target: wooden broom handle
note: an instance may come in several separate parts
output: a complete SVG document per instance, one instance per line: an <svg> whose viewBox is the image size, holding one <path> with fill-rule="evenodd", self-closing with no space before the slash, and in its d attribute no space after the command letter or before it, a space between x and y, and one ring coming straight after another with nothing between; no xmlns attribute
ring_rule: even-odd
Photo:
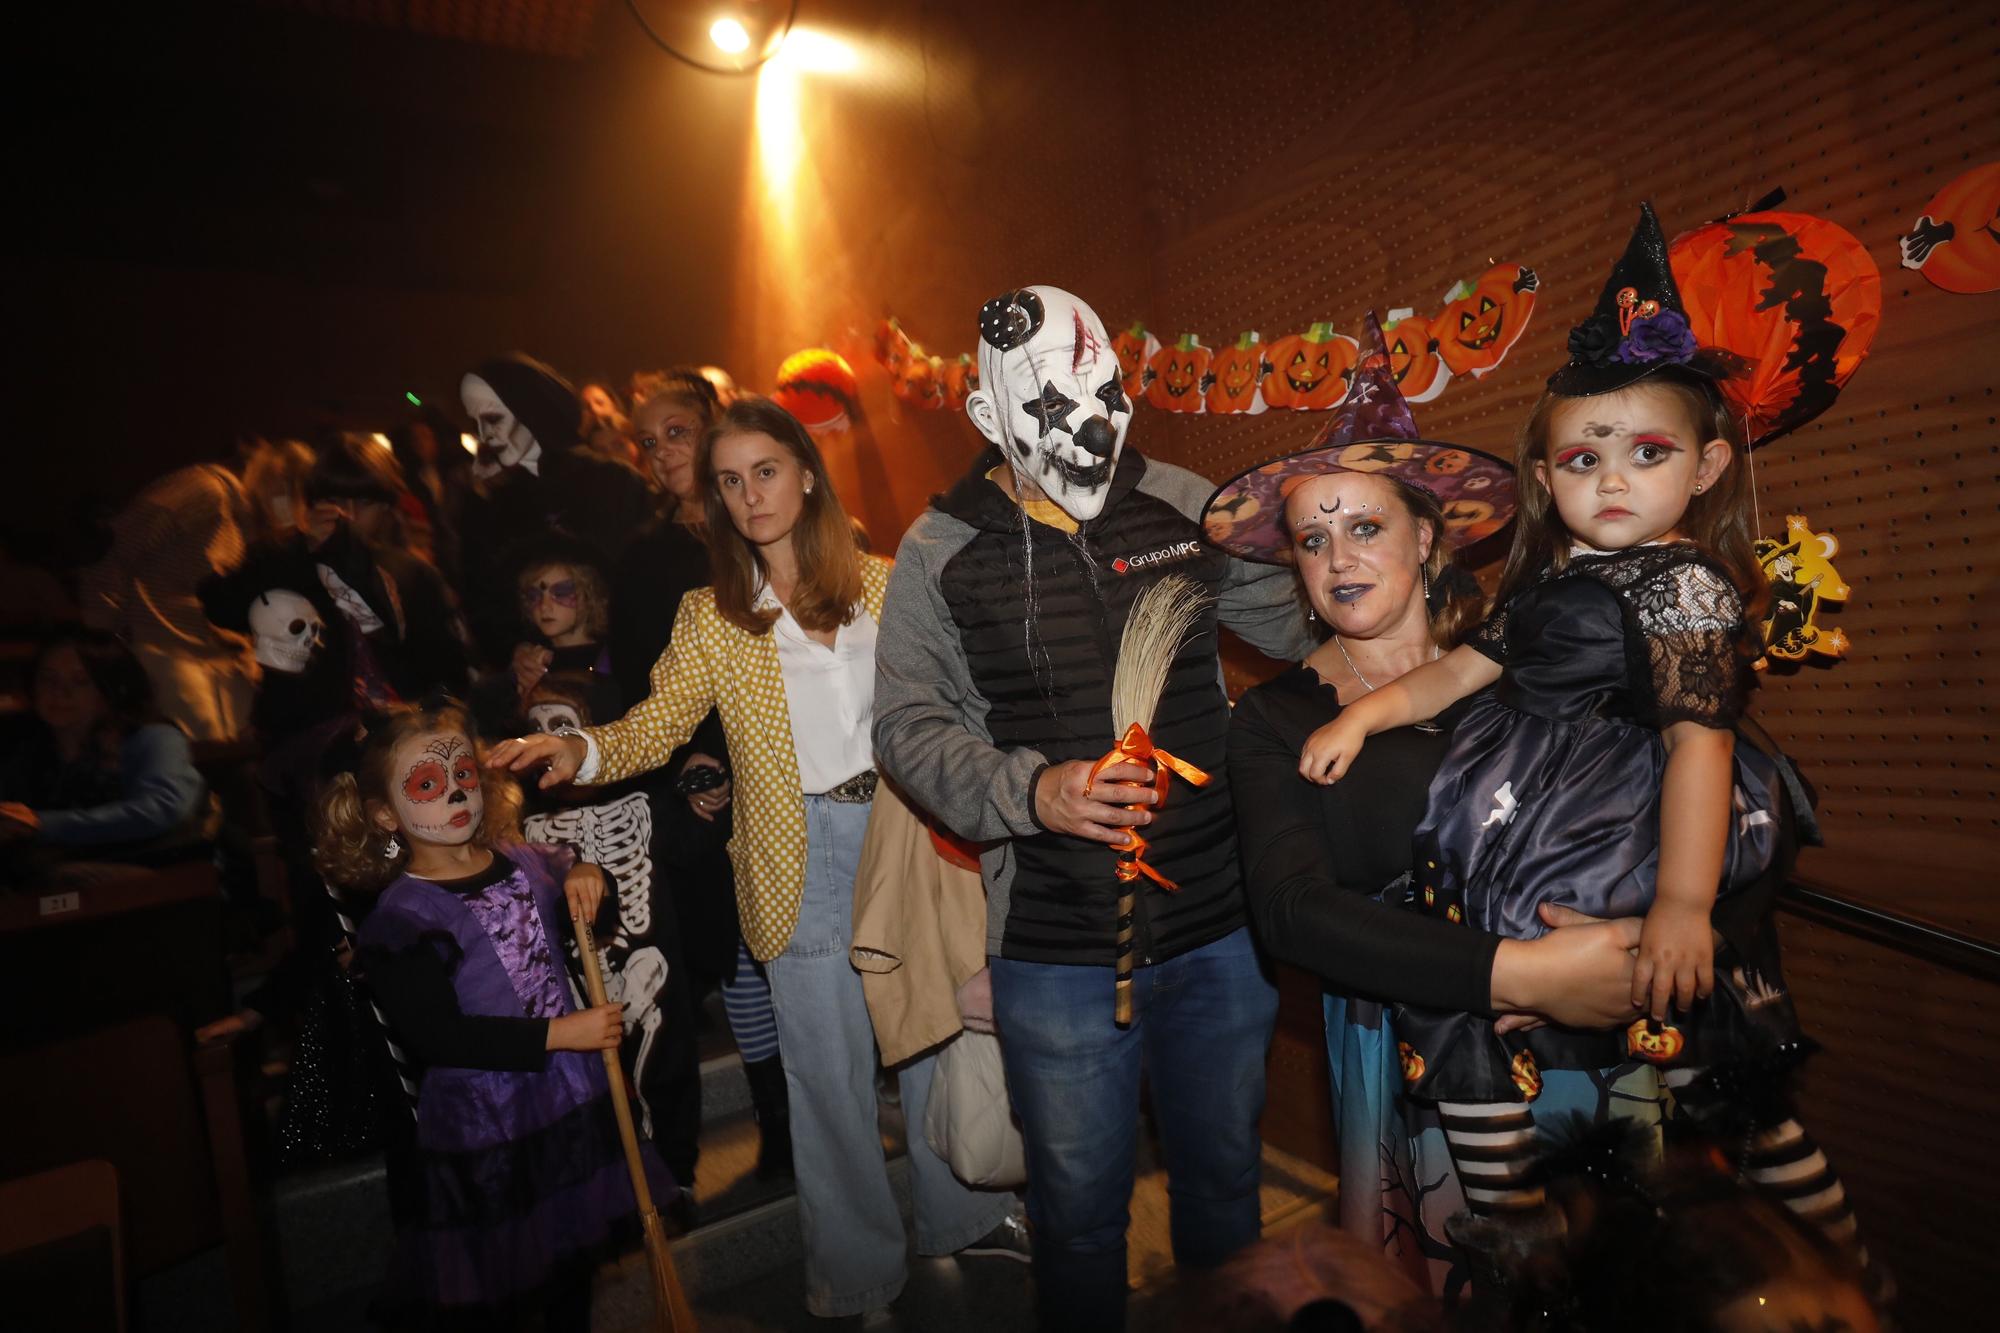
<svg viewBox="0 0 2000 1333"><path fill-rule="evenodd" d="M636 1128L633 1122L618 1047L614 1046L601 1052L606 1068L613 1108L641 1216L655 1211L641 1158ZM587 995L592 1007L603 1006L607 1000L593 932L588 922L579 914L573 918L583 964Z"/></svg>

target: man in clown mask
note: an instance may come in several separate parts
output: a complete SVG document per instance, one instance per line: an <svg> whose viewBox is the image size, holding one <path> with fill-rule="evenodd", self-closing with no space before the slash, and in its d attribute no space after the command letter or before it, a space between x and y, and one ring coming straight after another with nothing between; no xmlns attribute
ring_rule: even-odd
<svg viewBox="0 0 2000 1333"><path fill-rule="evenodd" d="M990 446L965 477L917 520L899 549L877 641L874 745L880 767L958 834L983 843L993 997L1011 1094L1027 1141L1038 1306L1044 1328L1121 1328L1126 1287L1125 1235L1134 1169L1142 1062L1167 1150L1176 1261L1209 1267L1257 1237L1263 1067L1277 1002L1248 937L1224 756L1228 709L1216 656L1220 624L1272 655L1299 660L1315 647L1284 568L1242 564L1203 542L1199 518L1211 484L1124 447L1132 412L1103 323L1078 297L1037 285L998 296L980 311L979 382L966 411ZM1152 732L1162 747L1213 775L1207 787L1176 786L1170 803L1153 811L1149 769L1122 763L1088 784L1090 765L1112 745L1111 681L1124 623L1137 596L1168 573L1189 576L1214 596L1171 669ZM1152 862L1180 886L1173 894L1141 881L1133 927L1135 1021L1121 1029L1112 1015L1118 893L1113 850L1141 825Z"/></svg>

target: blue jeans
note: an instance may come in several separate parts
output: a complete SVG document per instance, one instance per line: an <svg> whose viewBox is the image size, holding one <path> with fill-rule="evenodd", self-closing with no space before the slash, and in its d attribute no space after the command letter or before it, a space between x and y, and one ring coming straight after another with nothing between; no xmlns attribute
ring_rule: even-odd
<svg viewBox="0 0 2000 1333"><path fill-rule="evenodd" d="M1134 970L1134 1024L1122 1030L1113 1022L1113 970L1109 967L1052 965L991 958L995 1012L1010 1092L1023 1127L1029 1173L1028 1212L1033 1228L1038 1315L1043 1329L1122 1329L1127 1288L1126 1236L1138 1138L1141 1073L1150 1084L1169 1185L1172 1249L1178 1265L1211 1267L1260 1236L1260 1140L1257 1128L1265 1097L1265 1060L1277 1013L1277 992L1262 970L1246 928L1177 958Z"/></svg>
<svg viewBox="0 0 2000 1333"><path fill-rule="evenodd" d="M805 1245L808 1309L818 1317L843 1317L890 1304L906 1282L905 1240L900 1213L887 1176L877 1112L875 1041L859 975L850 963L854 885L870 807L807 796L808 859L798 922L786 951L766 964L789 1095L797 1196ZM974 1191L962 1185L926 1143L922 1128L934 1060L926 1056L900 1067L900 1087L914 1187L917 1252L928 1255L951 1254L987 1234L1007 1217L1014 1203L1012 1194Z"/></svg>

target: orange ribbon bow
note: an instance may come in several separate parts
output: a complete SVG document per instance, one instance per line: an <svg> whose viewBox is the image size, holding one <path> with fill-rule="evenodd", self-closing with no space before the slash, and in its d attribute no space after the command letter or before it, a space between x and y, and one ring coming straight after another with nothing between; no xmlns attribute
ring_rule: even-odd
<svg viewBox="0 0 2000 1333"><path fill-rule="evenodd" d="M1157 796L1153 809L1163 808L1171 773L1198 787L1212 780L1206 772L1156 746L1142 725L1135 722L1130 726L1114 748L1093 764L1086 785L1086 795L1104 770L1121 762L1131 762L1152 766L1154 772L1153 787ZM1143 859L1149 845L1136 828L1127 828L1128 841L1114 849L1125 855L1116 865L1114 872L1120 882L1130 882L1143 875L1172 892L1179 887ZM1139 805L1127 805L1127 809L1141 809Z"/></svg>

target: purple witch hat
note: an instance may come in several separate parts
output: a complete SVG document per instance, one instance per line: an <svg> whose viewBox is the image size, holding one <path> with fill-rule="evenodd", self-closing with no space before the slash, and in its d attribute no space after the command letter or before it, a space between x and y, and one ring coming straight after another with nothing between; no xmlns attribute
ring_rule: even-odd
<svg viewBox="0 0 2000 1333"><path fill-rule="evenodd" d="M1563 397L1586 397L1619 390L1665 367L1677 365L1713 379L1719 371L1704 358L1688 323L1682 299L1670 265L1668 245L1651 204L1642 202L1639 220L1591 315L1571 330L1568 339L1569 361L1548 380L1549 391Z"/></svg>
<svg viewBox="0 0 2000 1333"><path fill-rule="evenodd" d="M1208 541L1235 556L1263 563L1291 563L1293 542L1283 516L1286 496L1306 479L1331 472L1377 473L1420 488L1435 496L1444 512L1446 542L1456 549L1498 532L1511 518L1516 506L1514 469L1511 463L1476 449L1421 439L1409 405L1396 384L1380 322L1372 310L1366 318L1349 393L1308 449L1250 469L1218 488L1204 507L1203 524Z"/></svg>

